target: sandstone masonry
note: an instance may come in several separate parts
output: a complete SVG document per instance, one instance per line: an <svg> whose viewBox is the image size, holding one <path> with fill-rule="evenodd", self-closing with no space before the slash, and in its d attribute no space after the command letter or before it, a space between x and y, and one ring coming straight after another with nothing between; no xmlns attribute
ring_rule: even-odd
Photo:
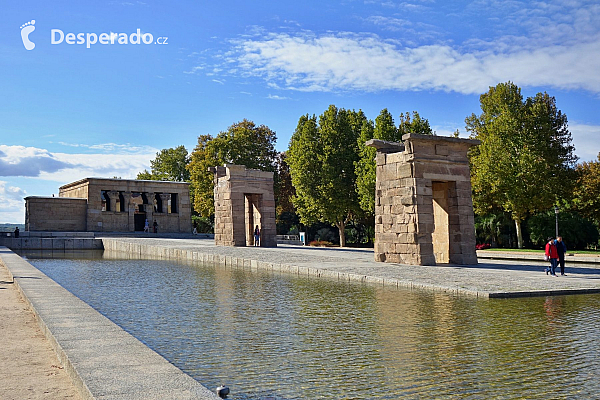
<svg viewBox="0 0 600 400"><path fill-rule="evenodd" d="M470 147L480 143L476 140L428 135L407 134L402 137L404 144L372 139L365 144L377 149L376 164L375 225L375 261L420 265L434 265L438 263L477 264L474 218L471 194L470 176L467 152Z"/></svg>
<svg viewBox="0 0 600 400"><path fill-rule="evenodd" d="M254 246L254 228L258 225L261 233L259 243L261 247L276 247L275 204L273 186L273 173L259 170L247 169L242 165L227 164L223 166L213 167L209 169L214 175L215 185L214 190L215 212L215 244L223 246Z"/></svg>
<svg viewBox="0 0 600 400"><path fill-rule="evenodd" d="M153 221L157 222L159 232L191 232L191 209L188 183L159 181L90 178L86 178L60 187L58 197L38 197L34 196L26 198L26 231L40 231L79 232L83 231L98 232L124 232L143 231L146 218L152 230Z"/></svg>

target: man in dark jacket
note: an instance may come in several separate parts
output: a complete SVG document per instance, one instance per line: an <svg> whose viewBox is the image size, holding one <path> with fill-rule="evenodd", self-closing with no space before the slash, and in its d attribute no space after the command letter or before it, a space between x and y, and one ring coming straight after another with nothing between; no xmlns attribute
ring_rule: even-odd
<svg viewBox="0 0 600 400"><path fill-rule="evenodd" d="M558 236L555 242L557 250L558 256L558 262L560 266L561 276L565 276L564 270L565 266L565 254L567 250L566 246L561 236Z"/></svg>

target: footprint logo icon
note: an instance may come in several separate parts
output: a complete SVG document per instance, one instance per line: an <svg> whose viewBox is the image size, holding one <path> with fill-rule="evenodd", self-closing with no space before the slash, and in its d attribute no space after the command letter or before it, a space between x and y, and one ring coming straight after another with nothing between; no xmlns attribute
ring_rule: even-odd
<svg viewBox="0 0 600 400"><path fill-rule="evenodd" d="M27 49L25 50L31 50L35 48L35 43L29 40L29 34L35 30L35 20L31 20L31 21L24 24L20 27L21 29L21 35L24 47Z"/></svg>

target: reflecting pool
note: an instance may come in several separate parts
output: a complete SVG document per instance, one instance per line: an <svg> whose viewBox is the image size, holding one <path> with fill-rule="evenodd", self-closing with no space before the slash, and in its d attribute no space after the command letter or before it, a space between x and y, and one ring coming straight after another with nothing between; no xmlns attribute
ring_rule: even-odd
<svg viewBox="0 0 600 400"><path fill-rule="evenodd" d="M600 295L481 300L428 292L414 292L374 286L264 272L254 272L194 264L180 264L164 261L107 259L108 255L96 255L96 259L41 259L25 254L30 262L53 279L207 387L213 389L222 382L232 389L231 399L355 399L444 398L477 399L500 398L556 399L561 398L598 398L600 394Z"/></svg>

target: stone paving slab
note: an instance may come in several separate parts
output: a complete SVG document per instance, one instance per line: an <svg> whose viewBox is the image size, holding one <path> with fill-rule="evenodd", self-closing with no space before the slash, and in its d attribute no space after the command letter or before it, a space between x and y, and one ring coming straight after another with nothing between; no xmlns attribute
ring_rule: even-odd
<svg viewBox="0 0 600 400"><path fill-rule="evenodd" d="M143 257L214 263L234 268L266 269L272 271L374 283L383 285L415 289L438 290L456 294L483 297L520 297L552 295L600 293L600 265L567 263L566 276L553 277L544 273L546 262L514 260L490 260L480 259L478 265L468 266L455 265L419 266L374 262L373 249L319 248L281 245L275 248L215 246L214 241L206 239L191 239L123 237L119 238L102 238L106 250L117 252L115 257Z"/></svg>
<svg viewBox="0 0 600 400"><path fill-rule="evenodd" d="M219 397L173 365L59 285L33 266L5 247L0 247L0 261L7 267L14 279L15 283L33 310L42 330L54 348L62 365L71 377L84 399L159 400L166 399L215 400Z"/></svg>
<svg viewBox="0 0 600 400"><path fill-rule="evenodd" d="M543 261L543 253L513 252L509 252L485 250L479 250L477 253L478 258L485 259L514 260L537 261ZM567 254L565 258L566 263L589 263L600 264L600 256L589 254L585 254L571 255Z"/></svg>

